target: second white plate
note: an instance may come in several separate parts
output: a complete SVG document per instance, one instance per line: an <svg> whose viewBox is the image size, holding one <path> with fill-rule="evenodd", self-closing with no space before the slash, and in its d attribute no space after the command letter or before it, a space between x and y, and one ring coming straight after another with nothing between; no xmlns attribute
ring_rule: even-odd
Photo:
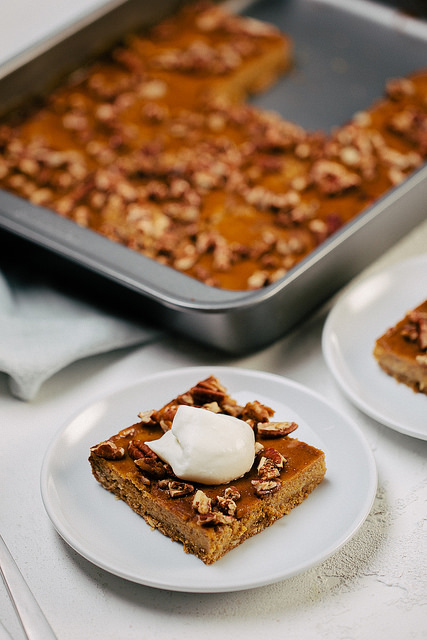
<svg viewBox="0 0 427 640"><path fill-rule="evenodd" d="M427 297L427 255L423 254L394 265L358 283L339 298L326 320L322 338L323 353L328 367L343 391L352 402L366 414L392 429L411 436L427 440L427 396L414 391L404 384L400 384L381 370L373 355L374 342L390 327L403 318L406 312L422 303Z"/></svg>
<svg viewBox="0 0 427 640"><path fill-rule="evenodd" d="M240 590L267 584L295 575L321 562L335 552L356 532L370 511L375 496L377 483L376 468L371 451L359 429L348 419L311 391L285 378L261 372L221 367L191 367L157 374L91 405L68 422L60 431L47 452L41 472L41 487L44 504L54 526L67 543L88 560L111 573L144 585L179 591L196 592L220 592ZM136 421L141 410L159 407L209 375L216 375L240 404L256 399L274 408L277 420L294 420L299 423L298 438L322 449L326 456L327 471L325 479L303 503L265 531L250 539L213 565L205 566L197 557L184 554L182 547L151 528L123 502L116 499L93 478L88 460L90 447Z"/></svg>

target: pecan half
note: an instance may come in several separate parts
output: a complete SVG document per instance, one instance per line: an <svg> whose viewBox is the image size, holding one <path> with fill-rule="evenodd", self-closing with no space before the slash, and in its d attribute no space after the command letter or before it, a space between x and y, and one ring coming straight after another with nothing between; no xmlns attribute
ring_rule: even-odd
<svg viewBox="0 0 427 640"><path fill-rule="evenodd" d="M148 457L141 457L134 460L135 465L138 469L146 474L150 477L158 479L163 478L170 474L170 470L167 465L163 463L158 459L147 456Z"/></svg>
<svg viewBox="0 0 427 640"><path fill-rule="evenodd" d="M267 438L276 438L285 436L291 433L298 428L298 424L294 422L262 422L257 424L257 432L260 437Z"/></svg>
<svg viewBox="0 0 427 640"><path fill-rule="evenodd" d="M220 407L226 396L226 392L224 388L215 377L211 376L205 380L199 382L190 390L194 403L200 406L208 404L212 402L217 402Z"/></svg>
<svg viewBox="0 0 427 640"><path fill-rule="evenodd" d="M135 460L142 458L151 458L155 459L157 456L147 444L141 440L130 440L128 444L128 453L131 458Z"/></svg>
<svg viewBox="0 0 427 640"><path fill-rule="evenodd" d="M193 499L192 505L195 510L200 514L206 514L212 512L212 502L210 498L201 490L197 490Z"/></svg>
<svg viewBox="0 0 427 640"><path fill-rule="evenodd" d="M118 447L112 440L108 440L91 447L91 453L108 460L116 460L121 459L125 456L125 451L123 447Z"/></svg>

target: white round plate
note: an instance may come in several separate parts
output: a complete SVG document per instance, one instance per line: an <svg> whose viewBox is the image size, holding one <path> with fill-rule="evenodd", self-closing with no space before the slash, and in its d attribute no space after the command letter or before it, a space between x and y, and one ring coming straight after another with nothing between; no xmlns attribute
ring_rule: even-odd
<svg viewBox="0 0 427 640"><path fill-rule="evenodd" d="M326 363L341 389L354 404L365 413L379 422L399 432L421 439L427 440L427 395L416 393L407 385L399 383L380 368L372 354L376 339L405 316L406 312L422 303L427 297L427 253L404 261L385 269L353 286L339 299L330 312L325 324L322 337L322 348Z"/></svg>
<svg viewBox="0 0 427 640"><path fill-rule="evenodd" d="M99 567L131 581L149 586L183 592L220 592L235 591L269 584L300 573L321 562L339 549L359 528L369 513L375 496L377 484L376 466L370 449L358 428L316 394L296 383L276 375L247 370L222 367L189 367L154 375L89 406L62 428L46 453L41 474L41 488L44 505L57 531L72 548ZM240 404L256 399L275 409L277 420L296 420L299 424L297 437L325 451L327 468L326 478L303 503L263 532L248 540L212 565L207 566L199 559L183 552L182 546L152 529L123 502L118 500L93 478L88 461L90 447L138 420L137 415L142 410L158 408L209 375L216 375Z"/></svg>

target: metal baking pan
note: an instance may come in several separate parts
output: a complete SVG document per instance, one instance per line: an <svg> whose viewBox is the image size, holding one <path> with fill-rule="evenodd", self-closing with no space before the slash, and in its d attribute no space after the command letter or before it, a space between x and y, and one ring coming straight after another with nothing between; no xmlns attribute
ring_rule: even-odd
<svg viewBox="0 0 427 640"><path fill-rule="evenodd" d="M196 340L235 354L251 352L275 341L426 217L427 169L425 165L336 233L295 267L281 280L261 290L236 292L212 288L136 253L43 208L38 207L0 190L0 226L7 235L39 248L75 269L76 279L81 272L96 276L103 284L104 295L111 299L118 292L129 292L135 313ZM427 65L427 22L409 16L386 4L360 0L345 4L334 0L264 0L258 3L230 2L231 6L250 15L273 22L294 39L295 63L293 70L269 91L253 100L259 107L277 110L285 117L311 130L327 130L344 123L357 111L366 107L382 94L387 78L408 74ZM175 2L146 3L141 0L129 0L106 5L105 9L44 43L7 63L0 70L0 108L6 109L28 97L28 91L42 93L65 71L75 68L104 46L139 24L152 22L171 10Z"/></svg>

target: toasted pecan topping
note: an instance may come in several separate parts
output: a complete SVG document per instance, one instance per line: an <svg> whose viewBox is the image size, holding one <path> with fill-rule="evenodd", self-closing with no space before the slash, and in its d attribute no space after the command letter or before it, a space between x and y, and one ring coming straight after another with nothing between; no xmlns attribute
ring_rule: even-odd
<svg viewBox="0 0 427 640"><path fill-rule="evenodd" d="M378 125L369 110L356 114L351 123L328 134L309 132L269 111L254 108L218 91L205 91L184 109L176 106L171 76L192 76L209 86L227 85L226 74L240 69L246 60L260 53L268 40L286 42L275 27L245 17L228 14L217 5L193 3L182 10L183 19L168 18L144 34L131 35L129 42L115 47L105 59L77 73L36 112L36 120L48 124L34 135L23 126L0 125L0 186L77 223L213 287L251 290L266 287L284 277L301 259L390 187L403 181L427 156L427 118L425 98L415 79L395 78L387 83L387 102L392 112ZM183 24L193 35L181 46L177 44ZM258 225L268 228L269 240L256 239ZM69 140L71 149L58 149ZM144 43L150 42L150 53L144 50ZM161 425L166 430L170 427L166 418ZM345 199L335 209L335 200Z"/></svg>

